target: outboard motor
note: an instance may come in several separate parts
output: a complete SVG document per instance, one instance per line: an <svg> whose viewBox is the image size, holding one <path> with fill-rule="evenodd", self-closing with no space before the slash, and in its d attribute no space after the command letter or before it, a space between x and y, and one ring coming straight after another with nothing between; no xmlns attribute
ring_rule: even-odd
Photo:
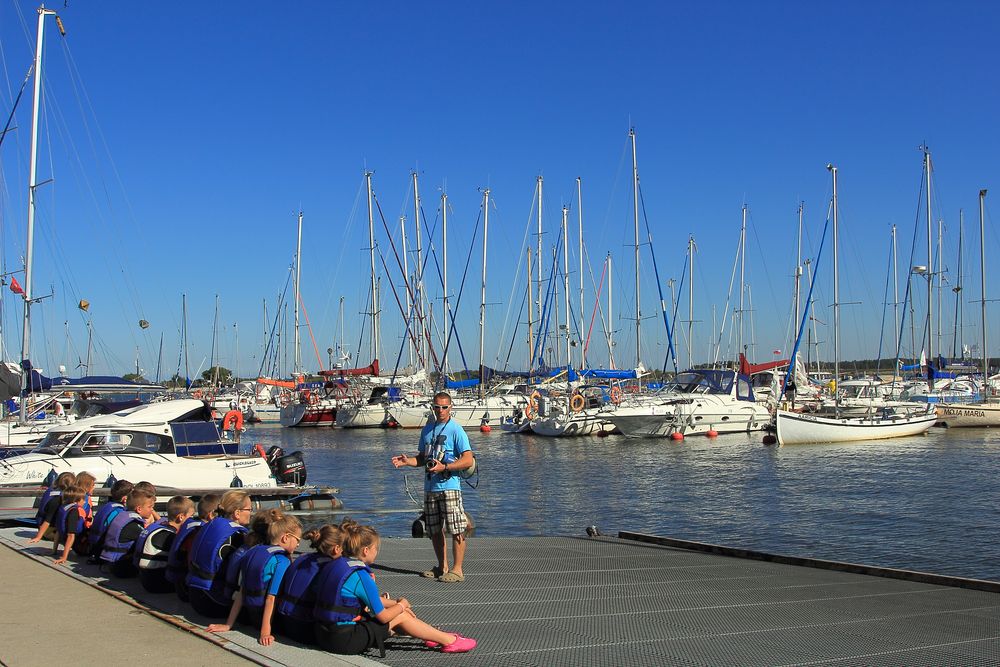
<svg viewBox="0 0 1000 667"><path fill-rule="evenodd" d="M279 446L273 445L266 451L265 457L270 467L274 472L276 460L284 455L284 450Z"/></svg>
<svg viewBox="0 0 1000 667"><path fill-rule="evenodd" d="M303 456L301 451L297 451L290 454L278 457L275 461L272 467L272 471L276 479L279 483L290 483L298 485L305 484L307 476L306 467Z"/></svg>

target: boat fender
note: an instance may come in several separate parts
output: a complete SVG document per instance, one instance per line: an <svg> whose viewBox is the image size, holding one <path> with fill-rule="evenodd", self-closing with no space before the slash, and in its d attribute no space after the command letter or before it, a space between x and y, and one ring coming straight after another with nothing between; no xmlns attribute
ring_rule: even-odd
<svg viewBox="0 0 1000 667"><path fill-rule="evenodd" d="M267 453L262 444L258 443L254 445L254 451L261 457L267 459Z"/></svg>

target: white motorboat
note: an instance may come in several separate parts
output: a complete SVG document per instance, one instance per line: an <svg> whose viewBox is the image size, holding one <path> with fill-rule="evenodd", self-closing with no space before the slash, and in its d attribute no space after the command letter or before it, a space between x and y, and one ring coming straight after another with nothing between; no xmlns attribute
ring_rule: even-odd
<svg viewBox="0 0 1000 667"><path fill-rule="evenodd" d="M621 405L606 412L606 417L627 437L669 437L676 433L683 435L707 434L713 432L719 434L763 430L770 422L770 413L765 407L756 402L748 378L731 370L692 370L681 373L658 393L655 398L642 405L631 406Z"/></svg>
<svg viewBox="0 0 1000 667"><path fill-rule="evenodd" d="M22 497L1 497L0 509L30 508L35 500L35 492L50 475L66 471L91 473L102 483L110 478L149 482L159 487L170 487L183 493L185 489L215 489L231 487L272 488L288 482L305 483L305 467L298 452L270 463L261 454L240 454L238 442L221 439L217 425L204 402L192 399L176 399L142 405L111 414L77 420L73 423L54 427L31 453L0 459L0 488L23 488L32 492Z"/></svg>

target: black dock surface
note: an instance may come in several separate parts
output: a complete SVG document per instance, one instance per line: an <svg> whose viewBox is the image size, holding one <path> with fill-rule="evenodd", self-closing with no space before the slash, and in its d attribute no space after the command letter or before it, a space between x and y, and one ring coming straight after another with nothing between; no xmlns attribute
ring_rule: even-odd
<svg viewBox="0 0 1000 667"><path fill-rule="evenodd" d="M386 665L828 665L951 665L1000 664L1000 594L988 591L745 559L614 538L529 537L523 538L472 538L468 546L465 582L448 584L421 578L418 573L432 566L433 554L429 540L384 539L375 568L380 587L395 597L408 597L419 617L443 629L476 638L480 646L470 654L443 655L410 638L391 638L386 659L370 653L365 658ZM259 647L247 627L221 636L240 647L238 653L261 665L330 665L332 656L284 642L273 647ZM193 624L205 623L172 596L147 595L135 582L109 581L106 585L126 591L141 603ZM103 581L107 578L76 564L77 573ZM10 546L11 531L2 531Z"/></svg>

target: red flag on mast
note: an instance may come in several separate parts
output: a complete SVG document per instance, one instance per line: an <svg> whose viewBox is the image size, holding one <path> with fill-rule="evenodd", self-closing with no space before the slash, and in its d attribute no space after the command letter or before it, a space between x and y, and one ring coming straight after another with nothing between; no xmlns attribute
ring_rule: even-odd
<svg viewBox="0 0 1000 667"><path fill-rule="evenodd" d="M19 284L14 276L11 276L10 290L16 294L24 295L24 290Z"/></svg>

